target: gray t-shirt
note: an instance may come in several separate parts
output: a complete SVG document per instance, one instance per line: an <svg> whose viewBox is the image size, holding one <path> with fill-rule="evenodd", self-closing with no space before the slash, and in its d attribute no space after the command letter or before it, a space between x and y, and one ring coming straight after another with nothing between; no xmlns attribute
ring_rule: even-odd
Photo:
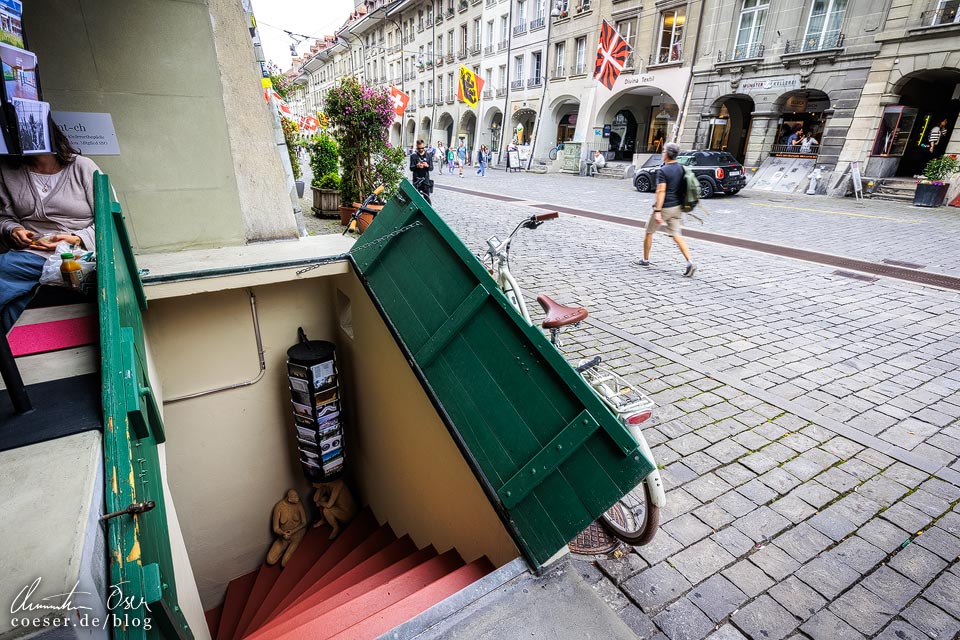
<svg viewBox="0 0 960 640"><path fill-rule="evenodd" d="M662 184L666 184L666 192L663 204L664 208L680 206L682 204L684 183L684 170L682 165L676 161L672 163L666 163L658 169L656 181L657 185Z"/></svg>

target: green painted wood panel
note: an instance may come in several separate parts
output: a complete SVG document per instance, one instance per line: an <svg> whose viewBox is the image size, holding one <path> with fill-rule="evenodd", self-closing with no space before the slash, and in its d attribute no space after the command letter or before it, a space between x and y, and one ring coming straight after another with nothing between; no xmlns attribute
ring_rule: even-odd
<svg viewBox="0 0 960 640"><path fill-rule="evenodd" d="M397 196L390 201L357 243L352 254L357 271L465 455L526 557L538 567L652 471L652 463L640 454L636 441L540 331L528 325L509 303L485 268L406 180Z"/></svg>
<svg viewBox="0 0 960 640"><path fill-rule="evenodd" d="M142 316L146 302L133 253L118 202L114 202L108 177L98 172L94 175L95 216L97 240L97 268L100 335L106 500L106 512L119 511L136 502L154 501L156 508L138 515L124 515L110 519L107 526L107 542L110 550L109 573L111 593L122 593L124 597L149 604L149 611L142 607L118 612L139 619L137 623L114 628L113 637L117 639L164 638L193 638L192 633L179 607L161 478L157 445L164 440L163 425L147 378Z"/></svg>

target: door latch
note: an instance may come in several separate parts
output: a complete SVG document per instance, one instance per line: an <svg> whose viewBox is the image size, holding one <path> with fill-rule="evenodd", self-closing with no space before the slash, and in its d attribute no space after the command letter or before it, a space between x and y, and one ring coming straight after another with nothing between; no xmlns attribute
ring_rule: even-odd
<svg viewBox="0 0 960 640"><path fill-rule="evenodd" d="M155 501L147 501L145 502L133 503L121 510L106 514L100 517L100 521L102 522L124 515L128 515L141 514L150 511L155 508L156 504Z"/></svg>

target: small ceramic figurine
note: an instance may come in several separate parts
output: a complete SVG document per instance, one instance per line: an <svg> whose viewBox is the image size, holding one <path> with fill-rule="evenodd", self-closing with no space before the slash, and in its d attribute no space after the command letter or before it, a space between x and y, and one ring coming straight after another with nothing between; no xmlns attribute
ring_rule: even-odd
<svg viewBox="0 0 960 640"><path fill-rule="evenodd" d="M298 493L293 489L289 489L285 498L274 505L272 517L272 530L278 537L269 549L266 560L268 565L273 565L280 561L281 567L285 567L302 540L308 523L306 515Z"/></svg>
<svg viewBox="0 0 960 640"><path fill-rule="evenodd" d="M323 519L316 522L313 527L321 526L325 522L333 528L329 537L332 541L340 532L340 523L346 524L357 514L357 507L352 495L342 478L334 481L325 483L312 483L316 490L313 498L316 505L321 511Z"/></svg>

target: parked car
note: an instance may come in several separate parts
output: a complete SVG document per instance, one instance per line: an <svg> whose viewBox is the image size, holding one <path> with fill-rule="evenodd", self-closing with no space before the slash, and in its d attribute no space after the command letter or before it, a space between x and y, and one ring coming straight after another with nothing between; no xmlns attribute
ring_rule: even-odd
<svg viewBox="0 0 960 640"><path fill-rule="evenodd" d="M677 161L692 168L700 183L700 199L706 199L718 192L735 195L747 184L743 166L729 153L724 151L690 151L679 154ZM641 192L654 192L656 184L656 173L660 165L637 170L634 179L634 187Z"/></svg>

